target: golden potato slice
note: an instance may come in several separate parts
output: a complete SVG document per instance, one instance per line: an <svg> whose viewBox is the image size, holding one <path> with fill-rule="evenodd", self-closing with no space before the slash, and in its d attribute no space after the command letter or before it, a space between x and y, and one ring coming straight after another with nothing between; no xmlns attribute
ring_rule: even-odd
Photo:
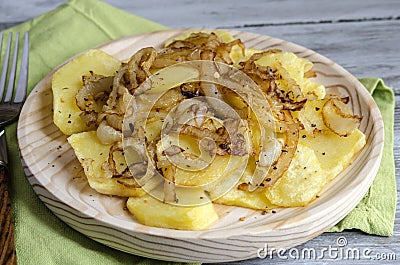
<svg viewBox="0 0 400 265"><path fill-rule="evenodd" d="M215 203L227 205L244 207L259 210L265 210L269 208L276 208L277 206L272 204L270 200L265 196L265 190L261 189L257 189L253 192L249 192L248 190L244 189L239 189L237 185L234 187L225 194L214 201ZM242 183L246 183L250 180L255 168L255 160L251 157L247 166L238 184Z"/></svg>
<svg viewBox="0 0 400 265"><path fill-rule="evenodd" d="M140 188L138 188L134 179L108 178L106 177L106 173L102 166L108 159L111 145L103 145L98 139L95 131L90 131L71 135L67 140L74 150L75 153L83 168L88 181L89 185L98 192L103 194L123 196L142 196L145 192ZM116 155L114 159L122 161L116 161L117 166L118 165L125 163L123 155Z"/></svg>
<svg viewBox="0 0 400 265"><path fill-rule="evenodd" d="M227 167L230 156L226 155L227 156L216 156L210 165L206 169L198 171L189 171L179 168L176 169L175 177L175 181L178 185L189 186L198 186L205 185L212 182L216 181L222 177Z"/></svg>
<svg viewBox="0 0 400 265"><path fill-rule="evenodd" d="M278 181L271 187L265 189L265 196L275 205L286 207L305 206L316 197L323 187L327 184L331 177L329 175L330 173L325 171L321 166L313 150L299 142L296 153L288 169Z"/></svg>
<svg viewBox="0 0 400 265"><path fill-rule="evenodd" d="M327 100L323 99L321 100L308 100L300 111L296 111L292 112L292 116L296 118L303 124L305 129L309 134L313 134L314 132L323 131L330 131L325 125L322 115L322 109L324 105Z"/></svg>
<svg viewBox="0 0 400 265"><path fill-rule="evenodd" d="M317 84L305 77L305 73L311 70L313 66L312 62L306 59L297 56L293 53L284 51L282 52L274 53L270 53L266 55L259 59L256 63L263 66L270 66L276 69L283 67L289 74L290 78L294 79L299 86L304 96L308 98L310 97L312 98L321 99L325 97L325 88L323 85Z"/></svg>
<svg viewBox="0 0 400 265"><path fill-rule="evenodd" d="M270 200L265 196L265 191L258 189L253 192L248 191L239 189L235 187L227 193L214 201L215 203L220 204L226 205L243 207L258 210L265 210L279 207L279 206L272 204Z"/></svg>
<svg viewBox="0 0 400 265"><path fill-rule="evenodd" d="M250 48L245 48L245 54L243 57L241 49L238 47L234 47L232 50L230 55L232 60L233 61L235 66L238 66L240 62L246 61L255 53L261 52L261 50Z"/></svg>
<svg viewBox="0 0 400 265"><path fill-rule="evenodd" d="M327 182L329 178L326 176L326 172L322 169L318 160L313 150L303 144L299 144L298 149L291 163L289 168L284 174L272 187L266 188L261 187L250 193L247 189L234 188L226 194L215 201L217 203L245 207L254 209L263 210L280 207L288 207L303 206L313 200ZM255 167L255 161L251 160L242 177L240 183L246 183L250 180Z"/></svg>
<svg viewBox="0 0 400 265"><path fill-rule="evenodd" d="M288 170L277 182L274 186L266 190L266 197L274 204L287 207L305 206L316 197L321 190L345 168L350 165L355 155L362 149L365 144L365 135L358 130L347 137L341 137L333 133L316 133L310 136L304 130L300 132L300 139L296 154Z"/></svg>
<svg viewBox="0 0 400 265"><path fill-rule="evenodd" d="M163 121L160 119L156 117L153 118L149 119L148 119L146 123L146 128L145 132L146 138L148 142L151 142L156 139L160 137L161 132L163 124Z"/></svg>
<svg viewBox="0 0 400 265"><path fill-rule="evenodd" d="M346 137L342 137L332 132L328 133L317 133L313 135L309 135L304 131L300 132L301 141L314 150L317 158L323 169L328 172L331 179L341 172L345 168L350 165L356 154L363 148L366 143L366 139L364 134L360 130L356 129L352 134Z"/></svg>
<svg viewBox="0 0 400 265"><path fill-rule="evenodd" d="M70 61L54 73L52 80L53 101L54 115L54 123L64 134L69 135L76 133L93 129L88 127L80 117L82 111L77 107L75 97L78 91L83 86L82 79L83 75L89 76L91 70L96 74L106 76L112 76L119 69L121 65L120 61L105 53L99 50L89 50Z"/></svg>
<svg viewBox="0 0 400 265"><path fill-rule="evenodd" d="M208 227L218 220L218 216L212 202L197 206L178 206L164 203L148 195L141 197L132 197L128 199L127 204L128 209L137 219L141 223L145 225L164 228L187 230L201 230Z"/></svg>

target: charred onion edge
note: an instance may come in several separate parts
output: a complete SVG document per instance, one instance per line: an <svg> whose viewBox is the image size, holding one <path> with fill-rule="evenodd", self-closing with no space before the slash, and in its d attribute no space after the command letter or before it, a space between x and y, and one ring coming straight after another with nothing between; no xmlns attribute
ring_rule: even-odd
<svg viewBox="0 0 400 265"><path fill-rule="evenodd" d="M342 99L338 98L330 98L324 103L322 110L322 115L323 121L327 128L331 130L334 133L340 136L344 136L345 137L351 134L354 130L358 128L361 122L362 118L361 116L352 114L350 113L350 109L345 113L346 110L342 108L347 107L345 102L347 102L346 98ZM345 120L353 125L352 127L348 128L343 128L346 130L343 132L338 130L333 126L331 126L331 122L329 120L333 117L329 117L330 113L330 109L334 111L334 115L336 115Z"/></svg>

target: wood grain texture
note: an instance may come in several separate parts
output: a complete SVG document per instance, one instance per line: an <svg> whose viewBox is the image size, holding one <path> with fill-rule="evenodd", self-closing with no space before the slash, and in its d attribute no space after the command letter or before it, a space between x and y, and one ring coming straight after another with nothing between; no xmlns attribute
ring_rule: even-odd
<svg viewBox="0 0 400 265"><path fill-rule="evenodd" d="M357 80L337 64L312 51L289 42L261 35L236 31L231 31L235 38L240 38L247 46L260 49L277 48L291 51L315 63L315 69L319 74L316 81L330 88L330 92L350 97L354 112L364 117L359 129L366 134L367 143L363 150L357 155L352 164L324 189L319 198L306 207L278 209L276 213L263 215L258 211L237 207L218 205L217 211L221 219L210 228L203 231L181 231L143 226L123 209L124 199L98 194L89 188L85 178L72 172L79 171L80 166L64 136L53 123L52 112L51 73L38 84L28 98L21 113L18 128L18 138L22 157L28 179L35 191L42 200L58 217L77 230L95 240L110 246L130 253L164 260L193 262L198 261L216 262L242 260L256 257L258 250L266 244L273 248L292 247L300 244L320 234L343 218L363 197L373 180L379 165L383 143L383 126L379 110L369 94ZM158 47L167 39L181 34L185 30L171 30L127 37L98 47L118 59L125 59L139 49L150 45ZM245 221L239 221L240 217L245 217Z"/></svg>
<svg viewBox="0 0 400 265"><path fill-rule="evenodd" d="M14 240L14 225L12 221L11 203L11 199L9 193L8 187L7 172L5 168L0 165L0 220L0 264L5 264L9 265L13 264L17 264L17 260L15 247Z"/></svg>

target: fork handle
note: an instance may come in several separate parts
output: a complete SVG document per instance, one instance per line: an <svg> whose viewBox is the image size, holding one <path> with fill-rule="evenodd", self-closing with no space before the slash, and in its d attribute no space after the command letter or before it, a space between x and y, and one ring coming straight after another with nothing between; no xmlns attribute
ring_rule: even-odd
<svg viewBox="0 0 400 265"><path fill-rule="evenodd" d="M0 264L17 264L17 260L15 247L14 240L14 226L12 222L11 205L11 199L8 190L7 171L6 167L0 164L0 227Z"/></svg>

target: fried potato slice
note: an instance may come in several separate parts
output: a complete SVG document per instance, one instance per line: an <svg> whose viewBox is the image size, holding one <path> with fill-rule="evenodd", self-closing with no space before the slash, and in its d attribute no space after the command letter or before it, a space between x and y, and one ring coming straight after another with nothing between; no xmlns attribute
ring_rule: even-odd
<svg viewBox="0 0 400 265"><path fill-rule="evenodd" d="M305 131L300 132L301 142L313 149L319 162L329 174L331 180L344 169L352 163L352 161L358 152L363 148L366 143L366 137L360 130L356 129L352 134L346 137L342 137L332 132L326 133L316 133L312 135L307 134Z"/></svg>
<svg viewBox="0 0 400 265"><path fill-rule="evenodd" d="M234 187L225 194L214 201L216 203L226 205L236 206L249 208L257 210L265 210L269 208L275 208L279 206L273 204L265 195L265 190L260 189L256 189L254 192L250 192L246 189L240 189L237 185ZM245 183L250 180L253 172L255 168L255 164L254 157L249 159L249 162L238 184Z"/></svg>
<svg viewBox="0 0 400 265"><path fill-rule="evenodd" d="M98 139L95 131L90 131L88 132L84 132L71 135L67 140L74 150L75 153L84 170L84 172L88 180L89 185L99 193L113 195L129 197L127 196L141 196L145 194L145 191L138 187L134 179L108 178L106 177L106 173L102 165L107 162L111 146L112 145L103 145ZM119 159L124 159L124 156L115 156ZM126 161L119 161L115 164L121 164Z"/></svg>
<svg viewBox="0 0 400 265"><path fill-rule="evenodd" d="M202 230L208 227L218 220L218 216L212 202L197 206L180 206L164 203L148 195L142 197L130 197L127 202L127 209L137 218L139 222L145 225L156 227L186 230Z"/></svg>
<svg viewBox="0 0 400 265"><path fill-rule="evenodd" d="M52 80L53 102L54 114L53 116L55 125L65 134L69 135L80 132L94 129L94 127L88 127L79 115L83 112L77 107L75 96L83 84L82 80L82 76L89 76L91 71L99 75L108 76L115 75L115 72L121 67L121 62L109 55L99 50L90 50L75 58L63 66L53 74Z"/></svg>
<svg viewBox="0 0 400 265"><path fill-rule="evenodd" d="M274 204L280 206L287 207L304 206L314 199L326 184L329 182L331 173L323 169L313 149L299 142L296 153L288 169L278 181L271 187L265 188L265 196Z"/></svg>
<svg viewBox="0 0 400 265"><path fill-rule="evenodd" d="M280 179L271 187L261 187L250 193L247 188L235 187L226 194L214 202L229 205L240 206L259 210L263 210L280 207L288 207L303 206L312 201L329 180L327 173L321 166L313 150L309 147L300 143L293 159L288 169ZM250 179L255 167L255 162L251 161L241 179L241 183L246 183Z"/></svg>

